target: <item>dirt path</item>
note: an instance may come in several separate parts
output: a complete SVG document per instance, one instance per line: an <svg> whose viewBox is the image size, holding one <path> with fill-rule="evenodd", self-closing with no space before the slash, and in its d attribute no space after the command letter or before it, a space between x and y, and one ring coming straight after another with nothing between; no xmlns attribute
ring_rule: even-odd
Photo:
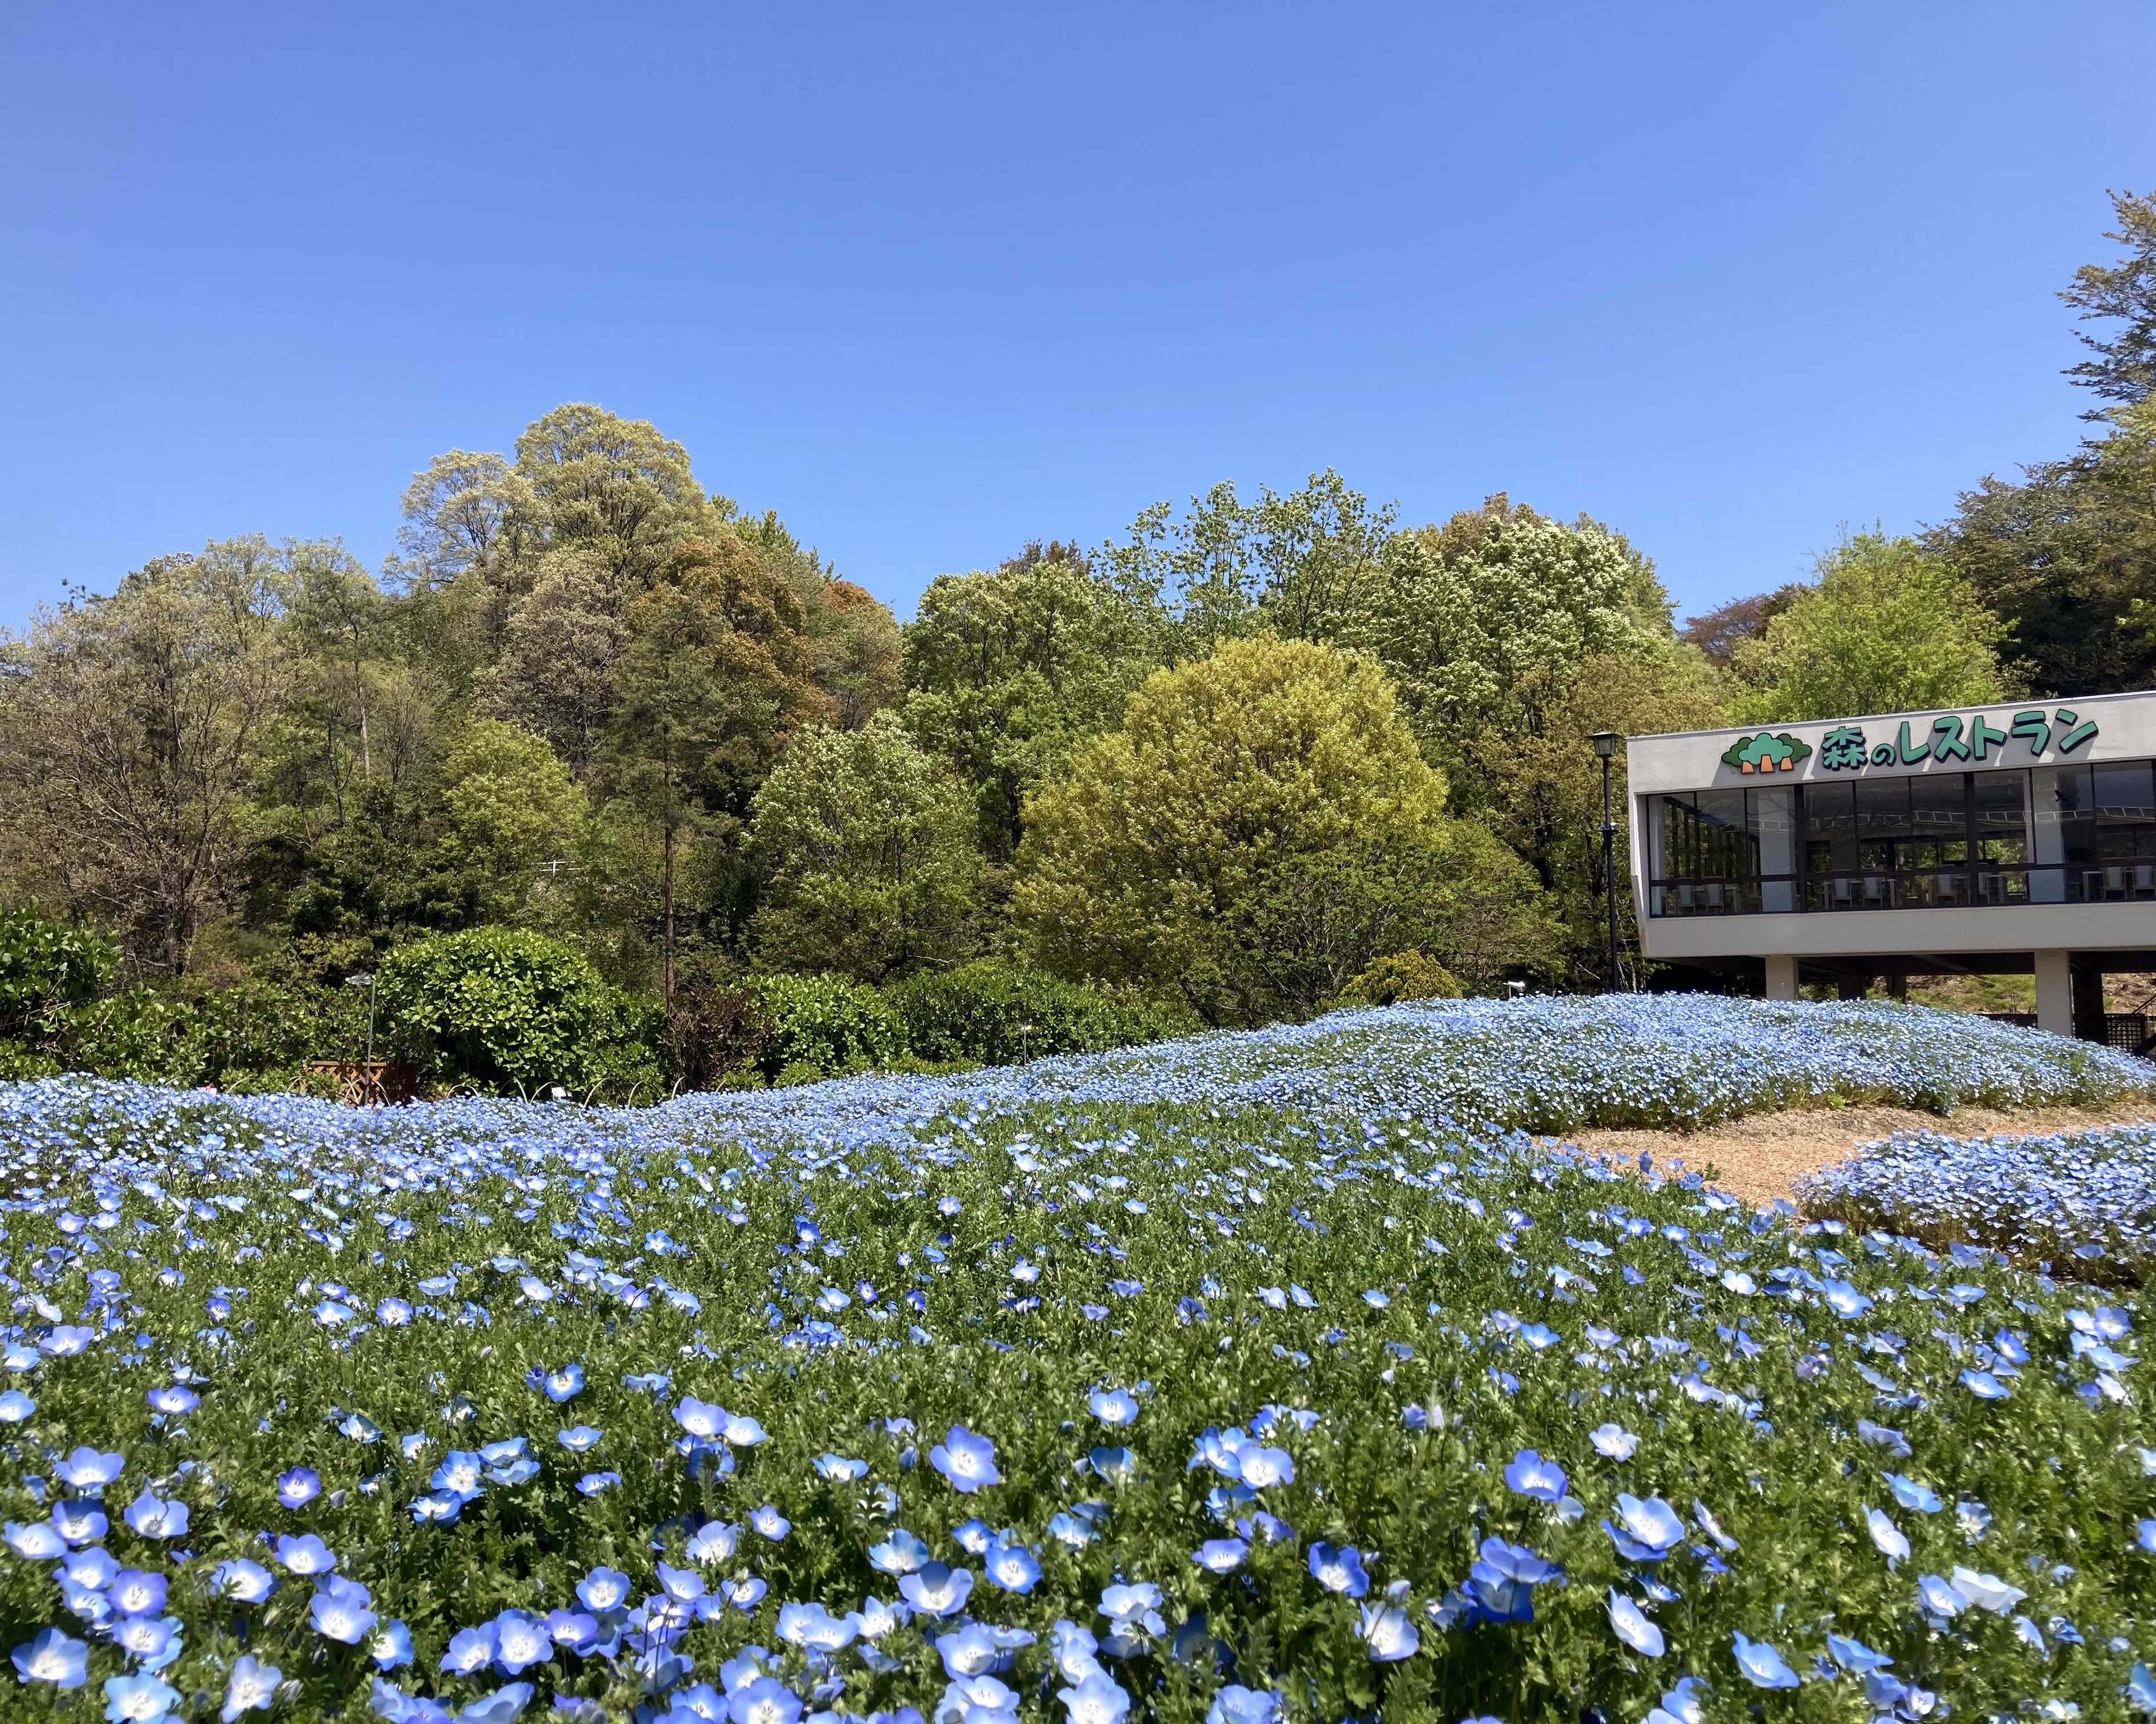
<svg viewBox="0 0 2156 1724"><path fill-rule="evenodd" d="M1847 1158L1860 1147L1902 1131L1945 1131L1963 1137L2002 1133L2026 1133L2156 1120L2156 1106L2138 1101L2108 1110L2060 1108L2011 1111L1968 1108L1944 1116L1887 1106L1794 1111L1750 1116L1694 1132L1633 1129L1589 1131L1558 1141L1573 1142L1608 1159L1635 1162L1643 1151L1661 1165L1681 1159L1687 1169L1717 1168L1719 1186L1757 1204L1793 1196L1794 1183L1804 1175Z"/></svg>

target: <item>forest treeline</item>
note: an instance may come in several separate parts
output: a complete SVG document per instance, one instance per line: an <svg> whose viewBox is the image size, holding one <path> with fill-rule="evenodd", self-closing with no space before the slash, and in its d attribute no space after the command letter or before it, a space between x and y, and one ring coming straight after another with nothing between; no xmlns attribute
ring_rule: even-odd
<svg viewBox="0 0 2156 1724"><path fill-rule="evenodd" d="M573 403L536 420L509 454L445 453L404 492L396 554L372 572L336 541L238 537L167 557L40 613L0 663L1 1062L21 1073L69 1065L187 1081L290 1080L308 1059L356 1055L367 1011L352 977L377 977L383 1039L449 1082L622 1095L868 1066L975 1060L1312 1014L1344 999L1602 982L1601 771L1588 737L2145 686L2156 680L2156 199L2116 199L2123 259L2083 268L2064 297L2084 316L2092 430L2077 453L1969 490L1952 519L1918 537L1845 536L1806 582L1733 602L1680 629L1650 559L1613 527L1494 497L1433 525L1406 526L1328 469L1291 494L1221 485L1181 509L1160 503L1101 546L1041 541L992 567L937 578L906 625L781 522L703 488L684 449L652 425Z"/></svg>

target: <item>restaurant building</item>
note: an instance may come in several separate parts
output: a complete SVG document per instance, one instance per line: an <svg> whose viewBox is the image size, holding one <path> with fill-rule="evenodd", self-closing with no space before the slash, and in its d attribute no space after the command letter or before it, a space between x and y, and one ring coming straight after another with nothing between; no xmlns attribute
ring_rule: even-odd
<svg viewBox="0 0 2156 1724"><path fill-rule="evenodd" d="M2102 975L2156 971L2156 691L1628 739L1632 879L1642 948L1648 959L1748 977L1771 998L1796 998L1800 983L1832 983L1853 998L1873 981L1926 974L2035 973L2039 1026L2093 1039L2118 1039L2120 1026L2104 1018Z"/></svg>

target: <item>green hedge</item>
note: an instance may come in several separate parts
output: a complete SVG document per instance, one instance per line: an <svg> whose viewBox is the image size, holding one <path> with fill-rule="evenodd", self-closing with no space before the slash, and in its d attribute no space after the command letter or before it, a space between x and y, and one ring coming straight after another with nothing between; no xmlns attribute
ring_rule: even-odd
<svg viewBox="0 0 2156 1724"><path fill-rule="evenodd" d="M894 985L887 991L914 1054L922 1060L998 1065L1052 1054L1093 1051L1161 1039L1183 1027L1158 1004L1126 1005L1095 989L1003 960L987 957L946 972L921 974Z"/></svg>

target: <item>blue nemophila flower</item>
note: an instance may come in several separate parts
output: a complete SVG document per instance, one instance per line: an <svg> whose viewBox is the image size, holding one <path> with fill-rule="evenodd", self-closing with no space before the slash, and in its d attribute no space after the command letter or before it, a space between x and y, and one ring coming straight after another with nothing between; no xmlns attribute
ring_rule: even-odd
<svg viewBox="0 0 2156 1724"><path fill-rule="evenodd" d="M1493 1537L1483 1540L1465 1588L1472 1609L1472 1621L1533 1621L1532 1587L1560 1577L1561 1568L1531 1550Z"/></svg>
<svg viewBox="0 0 2156 1724"><path fill-rule="evenodd" d="M573 1454L584 1454L603 1439L603 1432L589 1426L579 1425L557 1431L557 1443Z"/></svg>
<svg viewBox="0 0 2156 1724"><path fill-rule="evenodd" d="M112 1584L121 1571L117 1561L102 1547L72 1552L61 1562L56 1573L74 1587L100 1592Z"/></svg>
<svg viewBox="0 0 2156 1724"><path fill-rule="evenodd" d="M536 1386L553 1403L559 1404L567 1402L582 1391L585 1385L585 1372L582 1364L572 1362L541 1373Z"/></svg>
<svg viewBox="0 0 2156 1724"><path fill-rule="evenodd" d="M495 1625L491 1622L459 1631L453 1635L439 1667L444 1673L453 1675L470 1675L490 1666L495 1655Z"/></svg>
<svg viewBox="0 0 2156 1724"><path fill-rule="evenodd" d="M113 1643L148 1670L161 1669L179 1653L179 1619L169 1615L162 1617L145 1616L119 1618L104 1625Z"/></svg>
<svg viewBox="0 0 2156 1724"><path fill-rule="evenodd" d="M113 1609L121 1616L136 1616L162 1612L166 1607L168 1583L165 1574L126 1568L115 1573L105 1584L108 1599Z"/></svg>
<svg viewBox="0 0 2156 1724"><path fill-rule="evenodd" d="M1991 1371L1971 1368L1962 1371L1958 1379L1972 1393L1983 1399L1995 1400L2007 1398L2010 1392Z"/></svg>
<svg viewBox="0 0 2156 1724"><path fill-rule="evenodd" d="M937 1619L954 1615L963 1608L975 1582L972 1571L963 1568L954 1568L932 1560L900 1577L899 1588L903 1599L916 1610Z"/></svg>
<svg viewBox="0 0 2156 1724"><path fill-rule="evenodd" d="M1874 1651L1856 1639L1830 1633L1826 1638L1829 1654L1845 1671L1861 1676L1891 1665L1892 1660Z"/></svg>
<svg viewBox="0 0 2156 1724"><path fill-rule="evenodd" d="M518 1609L506 1609L494 1619L495 1665L506 1675L515 1677L533 1665L551 1662L554 1655L553 1643L542 1620Z"/></svg>
<svg viewBox="0 0 2156 1724"><path fill-rule="evenodd" d="M701 1401L693 1397L684 1397L674 1409L673 1417L690 1436L721 1440L730 1416L723 1407Z"/></svg>
<svg viewBox="0 0 2156 1724"><path fill-rule="evenodd" d="M613 1569L602 1566L593 1569L575 1588L577 1597L588 1609L603 1614L624 1605L631 1593L631 1584L628 1577Z"/></svg>
<svg viewBox="0 0 2156 1724"><path fill-rule="evenodd" d="M868 1554L872 1566L886 1573L904 1574L917 1572L932 1560L932 1554L927 1544L905 1528L895 1528L887 1539L870 1547Z"/></svg>
<svg viewBox="0 0 2156 1724"><path fill-rule="evenodd" d="M183 1385L172 1384L150 1390L145 1398L153 1411L170 1416L184 1415L199 1405L199 1397Z"/></svg>
<svg viewBox="0 0 2156 1724"><path fill-rule="evenodd" d="M1236 1478L1255 1491L1276 1485L1292 1483L1296 1476L1293 1460L1285 1449L1251 1443L1235 1451Z"/></svg>
<svg viewBox="0 0 2156 1724"><path fill-rule="evenodd" d="M995 1537L994 1530L984 1521L974 1516L953 1530L952 1538L968 1554L983 1556L990 1547Z"/></svg>
<svg viewBox="0 0 2156 1724"><path fill-rule="evenodd" d="M1509 1487L1517 1494L1547 1502L1557 1502L1564 1496L1568 1481L1564 1470L1553 1462L1545 1462L1536 1449L1522 1449L1506 1467L1503 1475Z"/></svg>
<svg viewBox="0 0 2156 1724"><path fill-rule="evenodd" d="M1132 1658L1146 1650L1150 1642L1165 1634L1165 1624L1158 1608L1162 1601L1158 1587L1149 1583L1111 1584L1102 1590L1097 1613L1109 1622L1109 1633L1104 1646L1113 1656Z"/></svg>
<svg viewBox="0 0 2156 1724"><path fill-rule="evenodd" d="M1928 1514L1940 1512L1943 1506L1942 1500L1935 1491L1896 1472L1888 1472L1884 1477L1897 1501L1902 1506Z"/></svg>
<svg viewBox="0 0 2156 1724"><path fill-rule="evenodd" d="M429 1485L434 1491L449 1492L462 1504L485 1494L483 1481L486 1464L482 1455L470 1451L451 1450L429 1476Z"/></svg>
<svg viewBox="0 0 2156 1724"><path fill-rule="evenodd" d="M600 1624L592 1614L558 1609L549 1612L544 1622L549 1637L557 1645L583 1657L595 1650L600 1637Z"/></svg>
<svg viewBox="0 0 2156 1724"><path fill-rule="evenodd" d="M1215 1574L1229 1573L1240 1566L1247 1555L1250 1546L1244 1538L1207 1540L1193 1553L1192 1562Z"/></svg>
<svg viewBox="0 0 2156 1724"><path fill-rule="evenodd" d="M1886 1514L1877 1509L1866 1507L1865 1512L1868 1531L1876 1547L1889 1558L1889 1566L1910 1554L1911 1548L1908 1540Z"/></svg>
<svg viewBox="0 0 2156 1724"><path fill-rule="evenodd" d="M400 1619L377 1625L368 1645L369 1656L378 1669L388 1670L408 1666L413 1661L414 1653L408 1625Z"/></svg>
<svg viewBox="0 0 2156 1724"><path fill-rule="evenodd" d="M277 1500L280 1505L289 1510L299 1509L318 1496L321 1491L321 1481L318 1473L311 1469L301 1467L290 1470L279 1475L276 1490Z"/></svg>
<svg viewBox="0 0 2156 1724"><path fill-rule="evenodd" d="M21 1390L10 1389L0 1393L0 1423L20 1423L28 1419L36 1410L36 1402Z"/></svg>
<svg viewBox="0 0 2156 1724"><path fill-rule="evenodd" d="M1089 1408L1096 1419L1112 1427L1126 1426L1136 1421L1141 1410L1137 1399L1127 1388L1096 1388L1089 1394Z"/></svg>
<svg viewBox="0 0 2156 1724"><path fill-rule="evenodd" d="M105 1455L90 1447L78 1447L68 1456L54 1464L54 1471L63 1481L78 1491L91 1495L117 1479L124 1470L124 1454L117 1452Z"/></svg>
<svg viewBox="0 0 2156 1724"><path fill-rule="evenodd" d="M1337 1547L1323 1541L1314 1541L1307 1554L1308 1572L1327 1589L1355 1599L1365 1596L1369 1581L1362 1564L1360 1552L1355 1547Z"/></svg>
<svg viewBox="0 0 2156 1724"><path fill-rule="evenodd" d="M945 1442L931 1448L930 1462L959 1492L968 1493L1000 1483L1003 1477L995 1465L993 1440L973 1433L963 1425L952 1425Z"/></svg>
<svg viewBox="0 0 2156 1724"><path fill-rule="evenodd" d="M1402 1608L1388 1602L1361 1606L1358 1630L1373 1663L1399 1662L1414 1655L1420 1649L1420 1635Z"/></svg>
<svg viewBox="0 0 2156 1724"><path fill-rule="evenodd" d="M1590 1434L1589 1441L1597 1452L1609 1458L1622 1461L1630 1459L1637 1450L1639 1438L1614 1422L1604 1424Z"/></svg>
<svg viewBox="0 0 2156 1724"><path fill-rule="evenodd" d="M244 1712L254 1710L269 1710L284 1674L277 1666L264 1664L251 1654L242 1654L234 1663L219 1716L224 1724L235 1724Z"/></svg>
<svg viewBox="0 0 2156 1724"><path fill-rule="evenodd" d="M1042 1570L1035 1552L1006 1532L998 1535L984 1556L983 1572L988 1578L1000 1588L1023 1595L1029 1593L1040 1578Z"/></svg>
<svg viewBox="0 0 2156 1724"><path fill-rule="evenodd" d="M27 1525L8 1521L4 1526L5 1541L18 1556L33 1561L63 1555L69 1548L69 1543L54 1525L41 1522Z"/></svg>
<svg viewBox="0 0 2156 1724"><path fill-rule="evenodd" d="M275 1543L275 1559L290 1572L305 1578L332 1572L338 1565L338 1558L318 1536L311 1533L298 1537L280 1536Z"/></svg>
<svg viewBox="0 0 2156 1724"><path fill-rule="evenodd" d="M1624 1524L1621 1531L1605 1520L1600 1523L1622 1556L1633 1562L1656 1562L1664 1559L1685 1536L1684 1522L1670 1505L1657 1496L1642 1500L1621 1492L1618 1498L1619 1516Z"/></svg>
<svg viewBox="0 0 2156 1724"><path fill-rule="evenodd" d="M737 1547L741 1526L732 1523L711 1521L701 1527L687 1542L685 1552L689 1560L702 1565L731 1560Z"/></svg>
<svg viewBox="0 0 2156 1724"><path fill-rule="evenodd" d="M1738 1630L1732 1634L1734 1657L1739 1671L1751 1685L1764 1689L1794 1689L1799 1686L1799 1679L1771 1644L1753 1641Z"/></svg>
<svg viewBox="0 0 2156 1724"><path fill-rule="evenodd" d="M1216 1691L1204 1724L1276 1724L1280 1708L1280 1696L1276 1690L1253 1690L1236 1685L1227 1685Z"/></svg>
<svg viewBox="0 0 2156 1724"><path fill-rule="evenodd" d="M263 1566L244 1558L234 1558L220 1562L213 1575L213 1589L241 1603L256 1603L266 1600L277 1588L275 1578Z"/></svg>
<svg viewBox="0 0 2156 1724"><path fill-rule="evenodd" d="M796 1724L802 1713L801 1700L774 1677L762 1675L742 1688L728 1696L727 1715L732 1724Z"/></svg>
<svg viewBox="0 0 2156 1724"><path fill-rule="evenodd" d="M1614 1632L1626 1646L1646 1657L1658 1658L1665 1655L1666 1645L1661 1629L1647 1617L1643 1609L1635 1601L1612 1589L1609 1594L1609 1616Z"/></svg>
<svg viewBox="0 0 2156 1724"><path fill-rule="evenodd" d="M377 1620L372 1608L368 1588L341 1576L329 1575L321 1582L310 1603L310 1617L315 1629L325 1638L348 1644L357 1644Z"/></svg>
<svg viewBox="0 0 2156 1724"><path fill-rule="evenodd" d="M105 1715L111 1724L146 1724L167 1716L181 1698L180 1692L156 1675L146 1672L135 1675L108 1678L103 1686L107 1701Z"/></svg>
<svg viewBox="0 0 2156 1724"><path fill-rule="evenodd" d="M386 1326L398 1327L409 1325L415 1313L413 1305L401 1297L389 1296L378 1301L375 1313L377 1321Z"/></svg>
<svg viewBox="0 0 2156 1724"><path fill-rule="evenodd" d="M2010 1612L2028 1596L2025 1592L2006 1583L1996 1576L1958 1566L1953 1568L1951 1578L1954 1589L1974 1604L2002 1616Z"/></svg>
<svg viewBox="0 0 2156 1724"><path fill-rule="evenodd" d="M995 1674L1010 1667L1014 1650L1004 1644L998 1631L976 1622L967 1621L953 1630L935 1637L934 1644L947 1678L957 1680ZM1022 1632L1022 1644L1031 1642L1033 1636Z"/></svg>
<svg viewBox="0 0 2156 1724"><path fill-rule="evenodd" d="M183 1501L158 1498L146 1486L126 1511L124 1520L137 1534L146 1538L167 1539L183 1536L189 1529L189 1509Z"/></svg>
<svg viewBox="0 0 2156 1724"><path fill-rule="evenodd" d="M813 1465L821 1476L835 1482L846 1482L865 1475L870 1469L867 1461L842 1456L832 1452L827 1452L817 1457Z"/></svg>
<svg viewBox="0 0 2156 1724"><path fill-rule="evenodd" d="M588 1497L597 1496L622 1483L622 1475L617 1470L608 1470L587 1473L578 1479L575 1487L579 1493Z"/></svg>
<svg viewBox="0 0 2156 1724"><path fill-rule="evenodd" d="M1131 1697L1105 1671L1096 1667L1075 1684L1058 1689L1056 1696L1066 1711L1066 1724L1120 1724L1128 1712Z"/></svg>

